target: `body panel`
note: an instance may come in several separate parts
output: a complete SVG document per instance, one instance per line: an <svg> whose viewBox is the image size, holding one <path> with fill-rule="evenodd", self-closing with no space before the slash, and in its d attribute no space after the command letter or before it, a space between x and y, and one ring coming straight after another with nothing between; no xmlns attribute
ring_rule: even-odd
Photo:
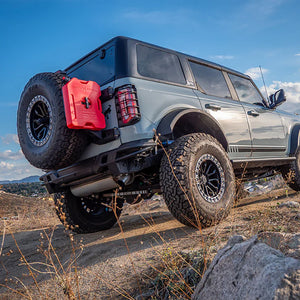
<svg viewBox="0 0 300 300"><path fill-rule="evenodd" d="M280 117L276 110L272 110L264 107L249 103L241 102L245 109L246 115L247 116L251 133L252 143L252 157L286 157L287 142L285 133L283 125Z"/></svg>
<svg viewBox="0 0 300 300"><path fill-rule="evenodd" d="M154 136L154 132L162 118L170 112L180 109L187 109L192 108L201 109L199 100L196 96L191 88L172 85L172 86L165 83L161 83L153 81L134 78L125 78L118 80L116 85L132 84L136 87L138 100L140 108L140 112L142 117L140 121L134 125L120 128L122 143L145 138L151 138Z"/></svg>
<svg viewBox="0 0 300 300"><path fill-rule="evenodd" d="M247 120L244 109L240 102L235 100L229 99L220 98L212 96L206 95L195 89L195 93L199 98L204 111L212 116L220 125L224 133L229 145L228 154L231 159L236 158L243 158L251 156L251 140L250 133ZM211 109L209 108L211 104L215 105L221 109Z"/></svg>

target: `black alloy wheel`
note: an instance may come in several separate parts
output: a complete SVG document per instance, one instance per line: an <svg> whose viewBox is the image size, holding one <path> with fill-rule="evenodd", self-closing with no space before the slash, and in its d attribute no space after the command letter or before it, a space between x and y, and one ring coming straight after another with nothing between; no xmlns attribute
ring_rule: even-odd
<svg viewBox="0 0 300 300"><path fill-rule="evenodd" d="M77 197L72 194L70 190L66 190L65 192L54 194L54 201L56 208L57 215L66 228L74 231L78 233L89 233L109 229L116 223L121 213L124 199L120 198L106 198L99 194L83 197Z"/></svg>
<svg viewBox="0 0 300 300"><path fill-rule="evenodd" d="M28 134L31 141L34 145L39 146L44 145L48 140L51 134L52 128L52 110L49 102L47 98L41 95L36 95L31 101L28 106L26 114L26 129Z"/></svg>
<svg viewBox="0 0 300 300"><path fill-rule="evenodd" d="M220 163L214 155L208 154L203 154L198 160L196 166L195 173L196 183L199 191L201 195L207 202L211 203L215 203L221 200L223 195L225 191L225 177L223 169Z"/></svg>

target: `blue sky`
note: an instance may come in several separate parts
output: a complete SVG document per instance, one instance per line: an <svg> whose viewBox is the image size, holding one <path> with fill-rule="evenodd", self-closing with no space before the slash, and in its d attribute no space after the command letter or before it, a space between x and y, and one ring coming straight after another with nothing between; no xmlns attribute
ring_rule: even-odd
<svg viewBox="0 0 300 300"><path fill-rule="evenodd" d="M187 1L171 0L150 1L52 0L0 0L0 26L1 36L0 59L1 64L0 81L1 90L0 103L0 180L21 178L29 175L42 173L28 164L21 153L16 136L16 112L20 95L27 81L36 73L63 69L79 58L116 35L128 36L210 60L252 75L258 86L263 86L257 72L257 68L260 64L264 71L265 81L270 92L282 87L287 91L288 103L283 105L290 111L298 110L300 99L300 0L269 0L259 1L255 0L245 1L235 0Z"/></svg>

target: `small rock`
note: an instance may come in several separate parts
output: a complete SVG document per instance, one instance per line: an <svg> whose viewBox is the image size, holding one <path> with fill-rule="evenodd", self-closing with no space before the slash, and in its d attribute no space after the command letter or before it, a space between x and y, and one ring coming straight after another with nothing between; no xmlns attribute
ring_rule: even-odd
<svg viewBox="0 0 300 300"><path fill-rule="evenodd" d="M300 204L298 202L294 201L288 201L283 203L282 203L277 207L281 208L283 207L294 208L299 208L300 206Z"/></svg>

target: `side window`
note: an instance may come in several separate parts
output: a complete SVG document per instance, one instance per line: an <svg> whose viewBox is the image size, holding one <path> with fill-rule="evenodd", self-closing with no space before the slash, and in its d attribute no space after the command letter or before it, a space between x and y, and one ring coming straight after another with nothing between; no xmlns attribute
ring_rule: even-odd
<svg viewBox="0 0 300 300"><path fill-rule="evenodd" d="M202 88L205 93L216 96L226 98L231 98L231 94L230 93L226 82L222 72L219 70L200 64L192 62L189 62L196 81L198 85Z"/></svg>
<svg viewBox="0 0 300 300"><path fill-rule="evenodd" d="M97 82L100 86L113 78L115 74L115 45L105 50L105 56L101 58L101 55L97 55L76 69L70 72L69 75L72 77L76 77L82 80L89 80Z"/></svg>
<svg viewBox="0 0 300 300"><path fill-rule="evenodd" d="M228 74L237 93L240 100L241 101L246 102L252 104L258 104L263 105L262 98L255 86L254 86L250 80L232 74Z"/></svg>
<svg viewBox="0 0 300 300"><path fill-rule="evenodd" d="M187 84L178 58L176 55L160 50L152 48L142 45L137 45L137 70L139 74L143 76L161 80L171 82L182 84Z"/></svg>

